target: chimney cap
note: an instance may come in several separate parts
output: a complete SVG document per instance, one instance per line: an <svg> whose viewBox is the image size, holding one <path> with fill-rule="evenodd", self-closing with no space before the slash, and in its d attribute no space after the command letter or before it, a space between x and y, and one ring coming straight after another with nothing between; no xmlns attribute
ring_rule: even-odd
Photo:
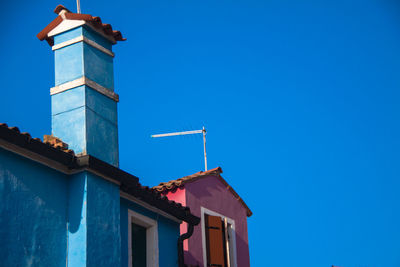
<svg viewBox="0 0 400 267"><path fill-rule="evenodd" d="M61 12L65 10L67 13L72 13L71 11L64 6L60 4L54 9L54 13L60 15Z"/></svg>
<svg viewBox="0 0 400 267"><path fill-rule="evenodd" d="M62 5L58 5L54 11L58 16L40 32L37 34L37 38L42 41L45 40L49 43L50 47L54 45L53 37L48 35L51 31L61 24L65 20L78 20L82 21L90 26L95 30L110 40L114 45L118 41L124 41L127 39L122 37L121 31L114 30L110 24L105 24L102 22L100 17L93 17L92 15L86 14L74 13L72 12Z"/></svg>

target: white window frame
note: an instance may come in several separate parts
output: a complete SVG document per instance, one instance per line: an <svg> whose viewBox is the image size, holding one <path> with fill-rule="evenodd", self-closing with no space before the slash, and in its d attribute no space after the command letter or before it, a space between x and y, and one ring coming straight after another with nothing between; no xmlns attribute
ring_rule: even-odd
<svg viewBox="0 0 400 267"><path fill-rule="evenodd" d="M132 267L132 223L139 225L146 228L146 262L147 267L159 267L159 258L158 235L158 226L157 221L138 213L128 209L128 246L129 254L128 267Z"/></svg>
<svg viewBox="0 0 400 267"><path fill-rule="evenodd" d="M202 239L203 257L203 261L204 267L207 267L207 261L206 240L205 219L205 215L218 216L222 218L226 218L227 222L231 225L230 229L228 229L231 239L230 246L232 246L232 249L230 249L230 252L234 252L232 256L233 260L231 263L231 267L237 267L237 261L236 240L235 221L232 219L223 215L208 209L204 207L201 207L201 222Z"/></svg>

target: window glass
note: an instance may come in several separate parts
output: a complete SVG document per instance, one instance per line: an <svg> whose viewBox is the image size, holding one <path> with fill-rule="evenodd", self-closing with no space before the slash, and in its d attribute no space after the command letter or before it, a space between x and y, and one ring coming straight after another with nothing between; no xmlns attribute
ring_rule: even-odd
<svg viewBox="0 0 400 267"><path fill-rule="evenodd" d="M132 239L131 237L132 243L132 267L146 267L146 228L141 226L134 223L132 223Z"/></svg>

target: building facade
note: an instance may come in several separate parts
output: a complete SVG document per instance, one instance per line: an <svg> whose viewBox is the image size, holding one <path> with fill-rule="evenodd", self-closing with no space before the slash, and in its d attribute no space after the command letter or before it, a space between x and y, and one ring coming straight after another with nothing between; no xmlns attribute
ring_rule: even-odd
<svg viewBox="0 0 400 267"><path fill-rule="evenodd" d="M249 248L247 226L247 217L251 216L252 212L240 197L221 175L222 169L218 167L209 171L201 172L175 180L164 183L152 188L165 195L171 200L178 202L185 206L190 207L192 213L201 218L201 224L193 229L187 223L182 223L181 228L181 233L185 233L189 230L193 231L192 237L184 242L184 261L187 266L205 267L210 266L233 267L250 267Z"/></svg>
<svg viewBox="0 0 400 267"><path fill-rule="evenodd" d="M5 124L0 124L0 194L2 201L0 208L0 248L1 266L158 266L178 266L181 243L191 234L180 233L180 223L185 222L192 227L200 223L200 218L192 214L189 209L168 199L150 188L141 185L138 178L119 169L117 106L119 96L114 92L113 59L112 45L125 40L119 31L114 31L109 24L104 24L99 17L74 13L60 5L55 10L57 17L37 35L40 40L46 40L55 54L55 86L51 89L52 133L42 141Z"/></svg>

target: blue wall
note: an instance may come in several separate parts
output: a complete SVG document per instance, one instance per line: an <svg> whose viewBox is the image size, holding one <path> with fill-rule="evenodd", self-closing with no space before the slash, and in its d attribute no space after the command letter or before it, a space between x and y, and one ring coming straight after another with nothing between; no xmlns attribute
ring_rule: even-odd
<svg viewBox="0 0 400 267"><path fill-rule="evenodd" d="M129 259L128 244L128 209L146 216L158 222L159 255L159 267L174 267L178 266L177 245L177 241L180 235L179 228L179 224L156 213L150 211L137 204L130 201L122 197L120 206L121 208L121 225L120 223L121 231L121 267L127 267Z"/></svg>
<svg viewBox="0 0 400 267"><path fill-rule="evenodd" d="M71 176L69 185L68 230L68 262L69 266L120 266L120 226L119 185L113 183L86 171L81 173Z"/></svg>
<svg viewBox="0 0 400 267"><path fill-rule="evenodd" d="M71 176L69 179L68 188L68 229L67 233L68 251L68 266L85 266L87 263L87 208L87 176L85 172L83 172Z"/></svg>
<svg viewBox="0 0 400 267"><path fill-rule="evenodd" d="M128 263L128 209L144 215L158 221L159 257L159 267L177 267L177 240L179 236L179 224L130 201L120 197L119 185L113 183L87 171L68 176L45 166L0 148L0 266L66 266L66 258L69 266L121 266L126 267Z"/></svg>
<svg viewBox="0 0 400 267"><path fill-rule="evenodd" d="M0 266L65 266L68 257L68 266L120 266L120 206L119 185L115 184L89 172L83 172L69 176L65 175L45 166L0 148Z"/></svg>
<svg viewBox="0 0 400 267"><path fill-rule="evenodd" d="M66 235L67 185L67 177L59 172L0 148L0 262L0 266L66 266L66 250L67 246Z"/></svg>
<svg viewBox="0 0 400 267"><path fill-rule="evenodd" d="M90 173L86 173L87 177L87 203L88 207L87 214L87 226L88 230L87 235L87 266L95 267L100 266L120 266L120 243L120 203L119 198L120 194L118 185L108 181L100 177Z"/></svg>

